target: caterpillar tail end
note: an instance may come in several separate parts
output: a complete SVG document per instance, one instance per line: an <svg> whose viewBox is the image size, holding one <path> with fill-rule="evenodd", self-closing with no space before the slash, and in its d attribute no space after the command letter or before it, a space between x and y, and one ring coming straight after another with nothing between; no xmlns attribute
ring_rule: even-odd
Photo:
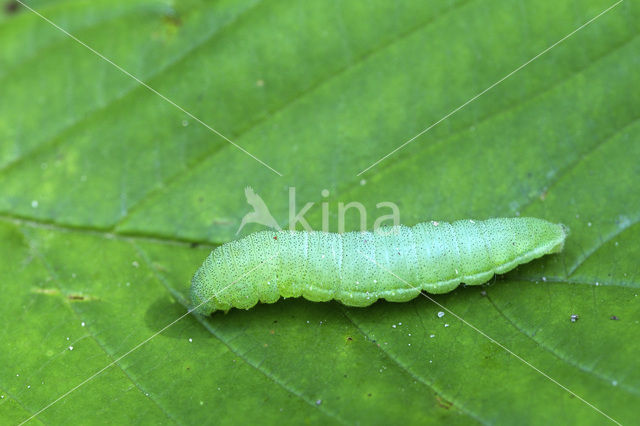
<svg viewBox="0 0 640 426"><path fill-rule="evenodd" d="M215 301L211 298L204 297L203 295L207 293L202 277L202 268L200 268L194 275L191 282L190 295L191 303L189 310L194 313L205 316L209 315L216 310Z"/></svg>
<svg viewBox="0 0 640 426"><path fill-rule="evenodd" d="M558 233L557 242L551 249L548 253L558 253L562 251L564 247L565 241L570 232L570 230L566 225L562 224L558 224L558 229L559 227Z"/></svg>

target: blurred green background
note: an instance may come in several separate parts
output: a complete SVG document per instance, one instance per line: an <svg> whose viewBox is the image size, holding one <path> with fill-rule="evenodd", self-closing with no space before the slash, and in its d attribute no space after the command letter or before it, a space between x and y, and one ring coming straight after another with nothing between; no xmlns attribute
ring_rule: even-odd
<svg viewBox="0 0 640 426"><path fill-rule="evenodd" d="M235 238L241 218L250 211L243 189L252 185L283 227L288 221L290 187L295 187L297 209L313 201L306 218L315 229L321 229L323 201L328 207L330 229L336 231L339 203L361 202L368 211L367 226L389 209L375 209L380 201L398 204L402 224L468 218L535 216L568 225L572 231L563 253L537 260L481 287L462 287L436 300L617 421L629 424L636 420L640 401L640 266L640 161L640 14L637 3L625 1L366 173L358 173L613 4L613 1L286 1L30 0L29 5L281 173L276 174L16 2L3 0L0 19L0 421L11 425L24 420L183 314L190 277L213 247ZM610 420L477 332L421 296L408 304L381 302L365 309L295 299L205 318L188 316L35 418L33 423L116 423L503 424L606 424ZM355 210L348 211L347 230L360 228ZM241 236L265 228L255 224L244 227Z"/></svg>

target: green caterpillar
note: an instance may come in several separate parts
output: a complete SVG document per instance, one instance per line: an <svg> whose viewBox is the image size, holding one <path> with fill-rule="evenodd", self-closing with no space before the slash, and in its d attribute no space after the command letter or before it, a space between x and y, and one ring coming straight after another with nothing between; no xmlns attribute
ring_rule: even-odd
<svg viewBox="0 0 640 426"><path fill-rule="evenodd" d="M194 311L207 315L217 310L228 311L231 307L248 309L260 302L273 304L281 297L302 297L315 302L337 299L346 305L362 307L370 305L381 298L394 302L403 302L413 299L423 290L432 293L447 293L462 283L473 285L485 283L495 274L502 274L543 255L562 251L568 229L564 225L551 223L538 218L497 218L482 221L464 220L451 223L431 221L410 227L402 226L381 228L376 232L353 232L341 234L299 231L262 231L215 248L192 278L191 295Z"/></svg>

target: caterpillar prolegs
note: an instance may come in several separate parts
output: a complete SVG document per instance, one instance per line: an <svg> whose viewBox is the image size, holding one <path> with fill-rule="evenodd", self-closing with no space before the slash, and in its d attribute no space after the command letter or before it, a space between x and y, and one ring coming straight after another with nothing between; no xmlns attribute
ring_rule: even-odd
<svg viewBox="0 0 640 426"><path fill-rule="evenodd" d="M413 299L423 290L432 293L447 293L462 283L475 286L486 282L495 274L502 274L543 255L561 251L568 231L566 226L535 218L496 218L481 221L463 220L452 222L424 222L411 227L402 226L381 228L375 232L351 232L343 234L299 231L262 231L217 247L205 260L192 279L191 296L195 311L205 315L217 310L228 311L231 307L249 309L259 302L274 303L281 297L301 297L317 302L335 299L349 306L367 306L382 298L394 302L403 302Z"/></svg>

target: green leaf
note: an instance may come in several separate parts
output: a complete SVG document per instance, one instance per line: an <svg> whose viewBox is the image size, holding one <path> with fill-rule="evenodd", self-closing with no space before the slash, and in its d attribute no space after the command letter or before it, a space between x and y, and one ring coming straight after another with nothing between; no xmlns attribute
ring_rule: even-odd
<svg viewBox="0 0 640 426"><path fill-rule="evenodd" d="M504 77L612 5L610 0L570 1L306 2L243 0L210 1L31 1L27 4L114 63L107 62L23 6L8 0L0 13L0 286L3 302L0 306L0 420L16 424L36 414L35 422L60 424L76 418L85 423L393 423L604 424L609 416L622 424L635 421L640 398L640 267L640 190L640 70L639 11L636 3L624 1L501 82ZM376 204L391 201L399 207L402 223L469 218L534 216L566 224L571 230L564 252L535 261L480 287L462 287L446 295L420 297L406 304L379 302L368 308L347 308L335 302L316 303L295 299L205 318L187 314L189 278L214 246L236 238L242 216L251 211L243 193L251 185L283 228L289 222L290 187L295 189L295 212L314 202L305 217L313 228L339 229L340 203L359 202L366 208L368 229L389 210ZM359 173L443 117L447 118L364 173ZM360 229L357 209L347 209L345 229ZM118 69L114 64L149 85L166 100ZM256 158L203 126L200 119ZM265 228L251 223L239 235Z"/></svg>

